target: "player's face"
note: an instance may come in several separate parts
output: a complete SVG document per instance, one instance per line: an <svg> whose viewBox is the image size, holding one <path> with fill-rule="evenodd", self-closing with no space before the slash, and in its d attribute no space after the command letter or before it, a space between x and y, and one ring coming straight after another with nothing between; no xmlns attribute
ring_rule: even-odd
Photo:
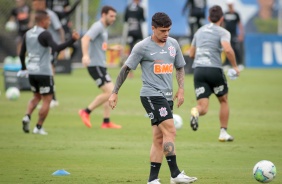
<svg viewBox="0 0 282 184"><path fill-rule="evenodd" d="M40 10L45 10L46 8L46 4L45 0L33 0L32 2L32 6L33 10L37 10L35 11Z"/></svg>
<svg viewBox="0 0 282 184"><path fill-rule="evenodd" d="M107 13L109 14L104 14L105 18L105 22L107 26L111 25L115 22L116 18L116 12L115 12L111 10Z"/></svg>
<svg viewBox="0 0 282 184"><path fill-rule="evenodd" d="M49 26L51 22L50 23L50 18L48 15L46 18L42 20L43 24L43 28L48 29Z"/></svg>
<svg viewBox="0 0 282 184"><path fill-rule="evenodd" d="M153 33L156 39L160 42L166 42L167 39L169 35L169 33L171 29L171 27L165 28L161 27L155 28L153 25L152 27Z"/></svg>

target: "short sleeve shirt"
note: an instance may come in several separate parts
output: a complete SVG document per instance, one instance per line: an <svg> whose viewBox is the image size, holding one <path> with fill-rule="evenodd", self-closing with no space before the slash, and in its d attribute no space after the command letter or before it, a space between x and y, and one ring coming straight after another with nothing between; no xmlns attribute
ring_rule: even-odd
<svg viewBox="0 0 282 184"><path fill-rule="evenodd" d="M196 52L194 62L192 67L194 68L199 67L209 67L222 68L222 63L221 56L222 48L221 43L222 41L226 41L230 42L230 33L225 29L212 23L210 23L200 28L195 34L192 42L192 46L196 47Z"/></svg>
<svg viewBox="0 0 282 184"><path fill-rule="evenodd" d="M172 100L173 96L173 68L180 68L185 66L185 61L179 45L177 41L169 36L164 46L162 47L155 43L151 38L152 37L147 37L142 41L136 44L127 60L126 59L125 65L134 70L135 70L140 62L142 73L142 80L143 84L140 92L140 96L164 96L168 100Z"/></svg>
<svg viewBox="0 0 282 184"><path fill-rule="evenodd" d="M106 67L106 54L107 46L108 34L107 30L103 25L101 21L96 21L86 33L85 35L89 36L91 40L88 52L89 52L90 58L91 61L89 66L97 66Z"/></svg>

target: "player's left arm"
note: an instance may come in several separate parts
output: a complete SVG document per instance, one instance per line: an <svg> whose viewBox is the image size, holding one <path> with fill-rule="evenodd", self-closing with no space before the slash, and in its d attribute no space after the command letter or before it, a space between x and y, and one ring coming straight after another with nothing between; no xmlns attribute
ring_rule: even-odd
<svg viewBox="0 0 282 184"><path fill-rule="evenodd" d="M176 68L176 78L178 85L178 90L174 97L174 99L177 99L178 100L177 107L180 107L184 102L184 82L185 74L184 67L180 67L182 68Z"/></svg>

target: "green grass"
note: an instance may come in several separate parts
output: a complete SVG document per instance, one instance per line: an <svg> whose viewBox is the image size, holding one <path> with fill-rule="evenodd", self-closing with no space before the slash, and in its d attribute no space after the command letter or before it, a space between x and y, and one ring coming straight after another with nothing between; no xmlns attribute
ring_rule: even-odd
<svg viewBox="0 0 282 184"><path fill-rule="evenodd" d="M112 112L111 120L124 127L119 130L103 130L99 128L102 118L102 107L92 113L91 120L93 125L91 129L85 127L77 114L78 109L86 107L91 100L100 92L88 75L86 69L77 69L70 75L59 75L55 77L57 93L60 105L50 111L44 126L50 135L44 136L23 133L21 129L21 120L25 112L28 101L31 97L31 92L21 92L21 97L16 101L8 101L4 94L4 86L1 82L0 111L0 183L37 183L68 184L87 183L96 184L125 183L142 184L146 183L149 173L149 151L151 143L151 130L149 120L144 116L145 112L139 100L139 91L141 86L140 69L134 72L135 78L126 80L120 91L118 107ZM229 81L230 93L229 97L231 110L229 125L229 133L235 137L235 141L231 143L222 143L217 140L219 133L218 111L219 105L215 97L211 97L208 115L200 118L200 126L198 132L193 132L189 126L189 110L196 103L193 88L191 75L186 76L185 104L179 108L175 108L174 113L181 115L184 120L184 127L177 132L176 143L178 164L181 170L185 170L188 175L199 177L197 183L202 184L253 184L257 183L252 176L252 170L256 162L265 159L272 161L277 167L278 175L272 183L281 184L282 180L281 174L282 170L282 98L281 94L282 88L282 70L269 70L247 69L241 73L240 78L234 81ZM169 184L169 170L165 159L159 175L163 184ZM72 174L68 176L52 176L52 173L60 169L64 169ZM114 81L120 69L108 69ZM31 128L33 128L37 119L37 109L32 116ZM2 75L0 81L4 80Z"/></svg>

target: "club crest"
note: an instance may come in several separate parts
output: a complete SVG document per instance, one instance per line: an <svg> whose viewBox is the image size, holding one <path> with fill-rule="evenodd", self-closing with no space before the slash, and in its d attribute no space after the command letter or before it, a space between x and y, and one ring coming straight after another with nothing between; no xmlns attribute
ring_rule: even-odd
<svg viewBox="0 0 282 184"><path fill-rule="evenodd" d="M163 107L159 109L160 115L161 117L165 117L168 113L165 107Z"/></svg>
<svg viewBox="0 0 282 184"><path fill-rule="evenodd" d="M176 53L176 51L174 47L172 46L171 46L169 47L168 48L169 52L170 50L170 56L175 57Z"/></svg>

